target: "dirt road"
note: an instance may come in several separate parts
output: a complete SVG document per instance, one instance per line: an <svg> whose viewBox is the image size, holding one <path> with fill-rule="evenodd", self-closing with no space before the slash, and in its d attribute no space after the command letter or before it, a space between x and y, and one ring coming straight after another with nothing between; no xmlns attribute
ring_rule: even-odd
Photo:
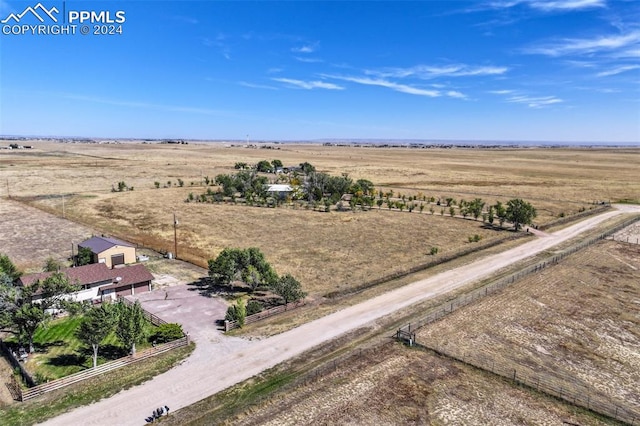
<svg viewBox="0 0 640 426"><path fill-rule="evenodd" d="M226 345L206 339L197 340L197 348L189 359L179 366L144 384L120 393L110 398L57 417L44 424L53 425L142 425L155 407L167 405L173 410L184 407L242 381L320 344L412 304L443 293L484 277L504 267L561 243L581 233L614 216L628 212L639 212L638 207L622 206L616 210L588 219L562 230L537 239L499 254L490 256L463 267L450 270L424 280L419 281L306 324L281 334L261 340L248 341L243 345Z"/></svg>

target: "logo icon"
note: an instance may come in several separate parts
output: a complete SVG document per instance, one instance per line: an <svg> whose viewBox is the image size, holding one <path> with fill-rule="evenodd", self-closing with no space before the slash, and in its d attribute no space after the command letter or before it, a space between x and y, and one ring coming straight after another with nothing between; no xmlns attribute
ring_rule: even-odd
<svg viewBox="0 0 640 426"><path fill-rule="evenodd" d="M49 10L40 3L39 3L34 7L28 6L22 13L18 14L12 13L7 16L4 20L0 21L2 24L6 24L12 20L16 23L19 23L24 16L30 13L43 24L46 20L40 15L43 14L50 18L54 22L58 22L57 18L54 14L59 13L59 10L54 6ZM39 15L38 10L40 13Z"/></svg>

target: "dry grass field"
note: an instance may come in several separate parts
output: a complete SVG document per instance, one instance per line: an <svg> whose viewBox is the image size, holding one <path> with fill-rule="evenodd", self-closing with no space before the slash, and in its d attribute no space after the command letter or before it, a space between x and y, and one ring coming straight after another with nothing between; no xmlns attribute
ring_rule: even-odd
<svg viewBox="0 0 640 426"><path fill-rule="evenodd" d="M566 375L591 389L596 390L618 404L640 411L640 285L640 246L612 241L603 241L567 258L557 265L546 269L537 275L528 277L495 295L485 298L419 330L416 341L458 356L470 353L489 357L502 364L512 364L534 376L541 374L547 377Z"/></svg>
<svg viewBox="0 0 640 426"><path fill-rule="evenodd" d="M399 269L403 269L430 261L429 248L437 246L443 255L469 247L468 237L477 233L486 242L504 237L507 233L485 229L480 222L441 216L438 206L433 216L428 213L388 211L325 213L283 208L271 209L237 205L184 203L188 193L201 194L205 189L200 185L204 176L212 178L221 173L232 173L234 164L241 161L253 164L263 159L281 159L286 166L308 161L322 171L335 175L348 172L351 177L371 179L378 188L398 194L471 199L478 196L489 202L517 197L531 201L539 210L538 224L548 222L562 213L569 215L589 206L592 200L634 199L640 192L640 183L631 177L640 166L640 150L550 149L488 150L468 149L436 149L428 150L379 148L327 147L316 145L272 145L270 149L231 147L222 143L177 145L131 143L98 145L35 141L33 150L4 151L0 155L0 168L5 178L4 194L57 214L66 216L101 232L115 235L160 250L173 251L173 212L178 215L178 256L203 266L223 248L259 246L280 273L293 273L314 296L357 285ZM133 191L114 194L109 190L121 180L134 187ZM184 180L185 187L176 187L178 179ZM155 190L155 181L162 185Z"/></svg>
<svg viewBox="0 0 640 426"><path fill-rule="evenodd" d="M238 425L338 425L349 424L372 425L425 424L440 425L509 425L522 424L559 425L563 423L585 425L612 424L558 401L512 385L508 382L453 361L418 350L413 350L397 344L386 344L359 357L354 357L331 372L293 391L270 399L220 423ZM206 417L188 424L209 424Z"/></svg>
<svg viewBox="0 0 640 426"><path fill-rule="evenodd" d="M64 220L54 215L44 213L36 208L5 199L0 199L0 216L4 219L0 220L0 253L8 255L13 262L25 271L41 271L47 258L51 257L66 265L71 254L71 243L76 244L91 236L92 231L87 227Z"/></svg>

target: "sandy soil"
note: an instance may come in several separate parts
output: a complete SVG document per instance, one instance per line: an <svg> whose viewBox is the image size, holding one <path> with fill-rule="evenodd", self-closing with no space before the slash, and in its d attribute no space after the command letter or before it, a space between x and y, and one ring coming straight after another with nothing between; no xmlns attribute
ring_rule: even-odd
<svg viewBox="0 0 640 426"><path fill-rule="evenodd" d="M139 425L154 407L167 404L173 409L181 408L255 375L279 363L350 331L371 323L384 316L422 300L442 294L484 277L508 265L552 247L577 235L606 220L624 212L616 210L586 220L562 230L496 255L491 256L458 269L453 269L428 279L422 280L337 312L278 335L249 343L241 348L228 352L214 343L200 340L193 355L178 367L140 386L122 392L110 398L60 416L45 423L51 425L67 425L72 424ZM634 211L630 206L623 210Z"/></svg>

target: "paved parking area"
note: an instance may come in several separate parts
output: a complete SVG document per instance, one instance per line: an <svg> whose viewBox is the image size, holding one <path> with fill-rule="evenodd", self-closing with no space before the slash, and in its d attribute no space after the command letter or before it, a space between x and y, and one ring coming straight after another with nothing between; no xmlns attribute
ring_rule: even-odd
<svg viewBox="0 0 640 426"><path fill-rule="evenodd" d="M228 304L223 300L216 297L202 296L196 286L183 284L159 289L129 297L140 301L144 309L158 316L168 322L174 322L182 324L184 331L189 333L190 338L194 339L198 344L207 341L218 341L222 335L222 331L218 329L216 321L224 318Z"/></svg>

